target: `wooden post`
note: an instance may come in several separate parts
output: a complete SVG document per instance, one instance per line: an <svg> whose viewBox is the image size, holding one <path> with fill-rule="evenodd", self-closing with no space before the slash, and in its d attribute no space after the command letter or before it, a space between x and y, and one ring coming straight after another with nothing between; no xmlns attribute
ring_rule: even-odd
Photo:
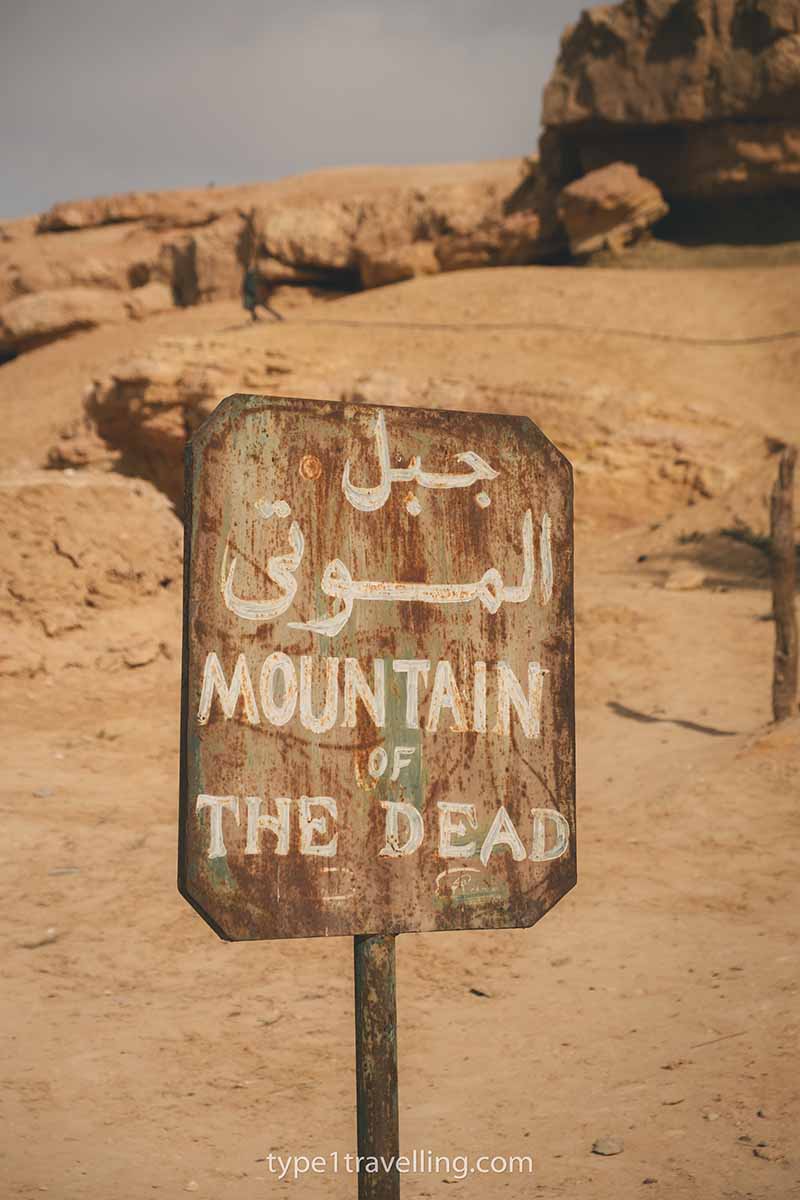
<svg viewBox="0 0 800 1200"><path fill-rule="evenodd" d="M395 1165L399 1151L396 1015L395 935L354 937L355 1019L358 1153L362 1161L358 1176L358 1200L399 1200L400 1177ZM364 1159L378 1159L379 1169L373 1173L364 1170ZM384 1170L380 1163L381 1157L386 1162L393 1160L392 1169Z"/></svg>
<svg viewBox="0 0 800 1200"><path fill-rule="evenodd" d="M773 612L775 631L773 686L773 715L776 722L792 717L797 710L798 668L798 632L795 608L796 560L794 533L794 476L797 451L795 447L785 447L781 453L777 477L771 493L771 557Z"/></svg>

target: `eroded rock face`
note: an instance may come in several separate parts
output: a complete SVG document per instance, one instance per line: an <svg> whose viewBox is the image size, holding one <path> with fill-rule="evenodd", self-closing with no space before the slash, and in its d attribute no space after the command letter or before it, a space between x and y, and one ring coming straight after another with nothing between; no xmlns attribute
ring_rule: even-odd
<svg viewBox="0 0 800 1200"><path fill-rule="evenodd" d="M647 502L655 513L722 492L734 482L740 466L762 443L761 433L745 436L722 421L712 428L677 399L674 411L664 410L650 392L627 392L598 385L586 391L569 382L544 390L534 385L488 385L466 375L415 379L380 370L361 374L344 365L336 369L297 360L244 333L233 342L213 336L162 339L150 355L125 360L87 390L84 420L64 433L48 459L52 466L114 471L148 480L167 496L179 514L183 506L184 442L226 395L237 393L339 397L348 403L382 403L530 414L553 434L578 471L586 514L619 511ZM606 415L610 407L616 413L614 430L609 429Z"/></svg>
<svg viewBox="0 0 800 1200"><path fill-rule="evenodd" d="M800 121L732 121L690 126L665 126L649 130L608 130L593 143L580 144L581 170L592 170L621 159L636 165L642 174L653 181L672 199L690 202L697 199L726 200L800 189Z"/></svg>
<svg viewBox="0 0 800 1200"><path fill-rule="evenodd" d="M537 260L539 228L535 213L509 219L503 212L504 195L490 179L482 183L441 185L427 189L412 189L379 199L356 199L343 204L324 204L311 208L273 209L255 217L256 237L260 252L259 269L265 279L291 282L293 277L280 271L331 286L371 288L442 271L506 265L520 265Z"/></svg>
<svg viewBox="0 0 800 1200"><path fill-rule="evenodd" d="M146 221L154 226L193 227L208 224L220 215L213 192L205 194L142 192L131 192L81 200L57 203L39 217L36 231L40 233L73 231L113 224Z"/></svg>
<svg viewBox="0 0 800 1200"><path fill-rule="evenodd" d="M591 8L563 33L557 64L544 92L542 136L537 180L521 190L511 207L535 206L541 214L544 242L563 243L556 198L563 188L586 173L620 161L631 164L660 188L668 202L760 196L800 189L800 7L795 0L625 0L621 4Z"/></svg>
<svg viewBox="0 0 800 1200"><path fill-rule="evenodd" d="M0 351L32 349L63 336L93 328L101 324L126 319L128 314L121 294L101 289L77 287L25 295L0 306Z"/></svg>
<svg viewBox="0 0 800 1200"><path fill-rule="evenodd" d="M180 590L181 526L165 497L147 482L91 472L68 474L50 471L3 479L1 494L7 519L0 524L0 553L5 567L0 594L0 675L30 675L91 666L109 670L140 667L160 656L178 653L176 637L169 646L152 629L171 627L163 622L163 603L177 605Z"/></svg>
<svg viewBox="0 0 800 1200"><path fill-rule="evenodd" d="M441 268L434 246L430 241L406 242L397 245L388 244L382 236L376 234L359 239L357 249L359 274L363 287L369 289L407 280L422 275L437 274Z"/></svg>
<svg viewBox="0 0 800 1200"><path fill-rule="evenodd" d="M168 310L173 305L170 290L162 284L154 282L126 293L102 288L75 287L23 295L0 306L0 353L21 352L33 349L63 337L100 326L132 319L141 320L156 313Z"/></svg>
<svg viewBox="0 0 800 1200"><path fill-rule="evenodd" d="M635 167L625 163L614 164L589 173L562 190L558 202L558 214L565 227L572 255L579 258L606 248L621 249L636 240L669 211L658 187L641 177Z"/></svg>
<svg viewBox="0 0 800 1200"><path fill-rule="evenodd" d="M0 230L0 354L18 353L80 329L158 310L166 294L179 307L239 297L245 268L252 262L266 290L282 285L344 294L448 270L526 263L537 259L539 227L535 214L507 218L503 200L513 182L513 163L503 162L453 169L453 182L391 183L342 172L340 184L304 186L302 180L185 192L136 192L58 204L40 217L7 223Z"/></svg>
<svg viewBox="0 0 800 1200"><path fill-rule="evenodd" d="M85 446L85 438L99 438L114 454L116 463L124 472L143 476L152 482L179 508L182 501L183 450L187 439L216 406L222 396L231 390L232 364L217 367L210 353L196 360L188 343L156 354L123 362L110 377L95 382L87 394L85 404L86 420L85 435L77 438L77 447ZM68 439L59 446L64 461L70 461Z"/></svg>
<svg viewBox="0 0 800 1200"><path fill-rule="evenodd" d="M186 440L226 395L245 390L266 392L275 385L270 381L286 372L282 353L266 350L257 342L233 347L221 340L191 338L161 338L151 353L122 360L109 374L94 380L84 394L84 418L63 431L59 440L49 451L48 464L54 468L112 470L146 479L165 494L180 514L183 502L183 457Z"/></svg>
<svg viewBox="0 0 800 1200"><path fill-rule="evenodd" d="M563 34L558 61L543 96L543 124L547 127L575 126L588 121L631 126L697 123L734 119L784 120L792 114L800 118L800 10L795 0L626 0L621 4L590 8Z"/></svg>

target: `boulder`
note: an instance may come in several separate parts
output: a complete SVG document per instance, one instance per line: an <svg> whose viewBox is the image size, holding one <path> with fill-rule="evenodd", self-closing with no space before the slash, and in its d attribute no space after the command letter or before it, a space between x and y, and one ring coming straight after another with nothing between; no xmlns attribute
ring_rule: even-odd
<svg viewBox="0 0 800 1200"><path fill-rule="evenodd" d="M531 210L504 217L494 214L483 219L478 226L468 233L453 233L440 236L435 241L436 258L442 271L529 264L539 260L541 247L539 215Z"/></svg>
<svg viewBox="0 0 800 1200"><path fill-rule="evenodd" d="M702 588L706 580L706 573L698 568L687 565L678 568L669 573L663 584L664 589L670 591L688 591Z"/></svg>
<svg viewBox="0 0 800 1200"><path fill-rule="evenodd" d="M398 194L393 204L385 201L363 203L354 246L361 287L368 289L409 279L418 275L438 273L439 268L431 238L430 214L426 210L427 191L420 189L409 189Z"/></svg>
<svg viewBox="0 0 800 1200"><path fill-rule="evenodd" d="M633 165L661 190L669 204L775 195L800 188L800 10L795 0L626 0L586 10L564 33L555 69L543 93L543 122L538 173L511 198L509 211L533 206L541 214L543 242L551 252L566 241L557 210L559 192L584 174L620 161Z"/></svg>
<svg viewBox="0 0 800 1200"><path fill-rule="evenodd" d="M94 328L102 324L125 320L129 314L122 293L105 289L96 289L75 287L20 296L0 306L0 352L31 350L67 335Z"/></svg>
<svg viewBox="0 0 800 1200"><path fill-rule="evenodd" d="M571 254L575 257L589 255L608 246L617 249L631 244L669 211L660 190L648 180L642 178L634 166L621 161L588 173L562 190L558 200L558 214L566 230Z"/></svg>
<svg viewBox="0 0 800 1200"><path fill-rule="evenodd" d="M800 117L800 11L795 0L627 0L620 4L589 8L562 36L558 61L544 92L542 119L545 127L579 127L602 122L614 127L680 125L726 120L782 120Z"/></svg>
<svg viewBox="0 0 800 1200"><path fill-rule="evenodd" d="M132 319L141 320L149 316L167 311L173 307L173 296L170 288L163 283L156 281L137 288L124 295L123 301L126 312Z"/></svg>
<svg viewBox="0 0 800 1200"><path fill-rule="evenodd" d="M226 298L234 298L239 294L248 246L248 219L244 214L230 213L191 233L181 232L162 240L154 270L157 279L169 287L175 303L183 307Z"/></svg>
<svg viewBox="0 0 800 1200"><path fill-rule="evenodd" d="M256 217L257 238L264 261L274 264L260 269L264 275L281 280L281 267L332 286L375 287L440 271L525 263L537 260L539 221L534 213L521 214L510 220L503 213L503 194L491 180L404 190L377 200L353 198L346 202L321 204L311 208L274 209Z"/></svg>
<svg viewBox="0 0 800 1200"><path fill-rule="evenodd" d="M255 226L263 253L281 263L300 269L308 269L329 273L355 272L357 265L355 239L362 215L361 205L350 201L338 202L330 201L311 206L278 206L255 214Z"/></svg>
<svg viewBox="0 0 800 1200"><path fill-rule="evenodd" d="M408 242L400 245L387 247L383 238L378 236L360 238L358 249L358 268L362 287L368 289L407 280L420 275L436 274L440 268L433 243L429 241Z"/></svg>

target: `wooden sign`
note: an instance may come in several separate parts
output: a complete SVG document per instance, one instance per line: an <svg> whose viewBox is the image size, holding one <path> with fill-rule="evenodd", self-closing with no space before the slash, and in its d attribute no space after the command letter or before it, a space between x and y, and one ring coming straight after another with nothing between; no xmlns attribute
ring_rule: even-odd
<svg viewBox="0 0 800 1200"><path fill-rule="evenodd" d="M232 396L223 402L193 438L187 453L185 591L179 887L182 894L223 938L245 939L528 926L544 914L575 883L572 549L571 465L526 417L353 405L255 396Z"/></svg>

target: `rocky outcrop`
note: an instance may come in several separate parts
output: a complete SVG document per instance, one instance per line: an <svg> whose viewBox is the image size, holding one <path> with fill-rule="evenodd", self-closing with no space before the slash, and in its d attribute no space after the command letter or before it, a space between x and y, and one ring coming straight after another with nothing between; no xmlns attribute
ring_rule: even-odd
<svg viewBox="0 0 800 1200"><path fill-rule="evenodd" d="M387 240L380 232L360 237L357 246L357 259L359 275L362 286L367 289L404 281L422 275L434 275L442 268L434 246L431 241L404 242L397 245L387 244Z"/></svg>
<svg viewBox="0 0 800 1200"><path fill-rule="evenodd" d="M248 327L232 340L212 336L163 339L150 355L125 360L87 389L83 421L65 432L49 455L50 466L114 471L146 479L166 495L180 514L183 501L183 454L186 440L226 394L239 393L336 397L351 403L374 403L530 414L551 434L577 468L586 513L641 504L645 492L650 511L661 512L717 494L733 483L740 466L760 443L760 434L746 438L723 421L712 425L677 399L672 407L657 403L653 394L597 385L584 390L569 382L546 388L528 384L486 384L466 375L415 377L379 370L359 373L344 363L292 359L287 353L271 350ZM614 430L608 426L608 410L615 412Z"/></svg>
<svg viewBox="0 0 800 1200"><path fill-rule="evenodd" d="M121 297L98 289L74 288L57 291L26 295L0 306L0 349L5 351L33 349L57 338L83 330L90 329L109 319L121 320L126 316Z"/></svg>
<svg viewBox="0 0 800 1200"><path fill-rule="evenodd" d="M634 167L625 163L616 163L591 172L564 188L558 199L558 215L564 226L573 257L580 258L606 248L619 250L637 240L668 212L668 208L658 188L648 180L642 178Z"/></svg>
<svg viewBox="0 0 800 1200"><path fill-rule="evenodd" d="M625 0L620 4L590 8L564 33L555 70L546 87L543 99L543 124L549 128L604 122L613 126L651 126L696 124L727 120L784 120L791 115L800 116L800 11L795 0Z"/></svg>
<svg viewBox="0 0 800 1200"><path fill-rule="evenodd" d="M105 671L145 666L162 655L178 654L177 639L168 634L171 646L153 633L154 628L176 628L175 608L180 592L181 526L164 496L146 482L109 475L49 471L2 478L0 487L5 520L0 523L0 553L4 566L0 597L0 676L41 674L99 666Z"/></svg>
<svg viewBox="0 0 800 1200"><path fill-rule="evenodd" d="M151 270L154 276L168 285L176 305L183 307L238 296L247 260L249 228L245 214L232 213L218 219L204 228L192 233L180 232L161 241L156 262Z"/></svg>
<svg viewBox="0 0 800 1200"><path fill-rule="evenodd" d="M460 233L444 235L437 240L434 251L442 271L500 266L525 265L540 261L542 254L541 228L538 214L534 212L505 215L493 214L485 218L470 234Z"/></svg>
<svg viewBox="0 0 800 1200"><path fill-rule="evenodd" d="M266 279L281 280L280 266L308 281L346 288L370 288L441 271L520 264L537 261L539 226L535 213L507 217L503 210L504 195L490 180L481 183L440 185L427 189L411 189L379 199L359 198L339 204L324 203L311 208L274 209L255 216L255 227L261 273Z"/></svg>
<svg viewBox="0 0 800 1200"><path fill-rule="evenodd" d="M25 295L0 306L0 353L25 352L66 336L107 324L133 319L142 319L172 307L172 299L169 289L155 282L127 294L100 288L71 288Z"/></svg>
<svg viewBox="0 0 800 1200"><path fill-rule="evenodd" d="M543 244L556 245L564 233L557 220L557 197L563 188L586 173L619 161L630 163L662 190L668 202L732 199L800 189L800 10L795 0L625 0L620 5L591 8L564 32L555 69L545 89L538 177L512 197L510 208L537 207L543 220Z"/></svg>
<svg viewBox="0 0 800 1200"><path fill-rule="evenodd" d="M351 201L337 202L331 201L308 207L274 207L257 214L256 230L260 254L301 271L329 275L336 272L354 272L356 264L355 240L358 229L364 218L364 204Z"/></svg>
<svg viewBox="0 0 800 1200"><path fill-rule="evenodd" d="M223 396L244 390L274 391L274 377L287 373L282 353L265 351L259 341L237 346L209 339L165 338L155 344L152 353L123 360L109 374L94 380L85 393L83 419L66 429L49 453L48 463L53 468L106 470L111 469L152 482L181 512L183 499L183 454L186 440L214 409Z"/></svg>
<svg viewBox="0 0 800 1200"><path fill-rule="evenodd" d="M114 465L124 473L143 476L153 483L179 508L181 503L183 452L186 440L210 413L228 390L237 390L231 379L236 375L228 363L228 371L214 363L212 353L198 358L188 346L124 362L107 378L96 381L88 391L85 403L86 422L76 431L69 431L51 456L52 465L81 465L87 457L97 465L103 444L112 452Z"/></svg>
<svg viewBox="0 0 800 1200"><path fill-rule="evenodd" d="M74 231L114 224L145 222L156 227L162 226L189 228L208 224L220 215L213 191L205 193L188 193L130 192L95 198L57 203L38 218L37 233Z"/></svg>
<svg viewBox="0 0 800 1200"><path fill-rule="evenodd" d="M513 180L513 163L469 166L345 172L266 184L182 192L134 192L56 205L39 218L8 222L0 232L0 355L9 356L57 337L130 315L143 315L168 292L172 303L181 307L239 297L245 266L252 261L266 289L282 285L343 294L442 271L536 261L540 228L535 213L507 217L503 201Z"/></svg>
<svg viewBox="0 0 800 1200"><path fill-rule="evenodd" d="M581 170L591 170L621 159L635 164L643 175L655 182L671 200L691 203L697 200L725 201L800 189L800 115L796 121L734 121L684 127L668 126L654 130L640 131L608 131L592 145L588 142L580 147Z"/></svg>

